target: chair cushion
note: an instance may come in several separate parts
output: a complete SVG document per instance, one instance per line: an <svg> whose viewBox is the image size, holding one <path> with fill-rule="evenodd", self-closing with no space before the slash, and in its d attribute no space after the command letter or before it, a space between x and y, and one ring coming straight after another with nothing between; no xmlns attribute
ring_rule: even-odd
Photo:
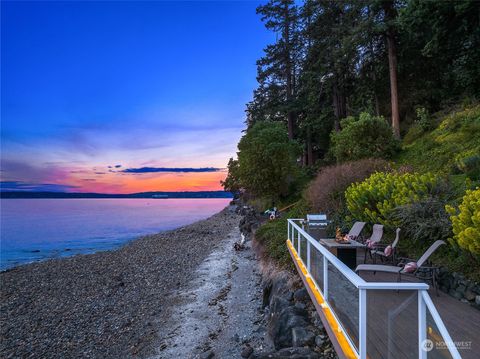
<svg viewBox="0 0 480 359"><path fill-rule="evenodd" d="M407 273L412 273L416 271L417 267L417 263L415 262L409 262L404 266L403 271Z"/></svg>
<svg viewBox="0 0 480 359"><path fill-rule="evenodd" d="M388 245L384 250L384 252L385 256L389 257L392 254L393 250L391 245Z"/></svg>
<svg viewBox="0 0 480 359"><path fill-rule="evenodd" d="M355 270L355 272L364 271L374 271L383 272L398 273L403 269L400 267L387 265L367 264L359 264Z"/></svg>

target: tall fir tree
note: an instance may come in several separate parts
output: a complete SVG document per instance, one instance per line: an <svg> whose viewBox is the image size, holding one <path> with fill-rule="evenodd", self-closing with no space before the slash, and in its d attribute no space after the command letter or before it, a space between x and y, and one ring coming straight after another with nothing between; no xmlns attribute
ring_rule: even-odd
<svg viewBox="0 0 480 359"><path fill-rule="evenodd" d="M286 120L289 138L293 140L296 123L295 105L297 77L299 70L299 54L300 48L298 34L298 9L293 0L271 0L266 4L258 7L257 12L265 24L266 28L276 33L278 38L275 44L268 45L264 51L265 55L257 61L257 79L259 86L254 92L254 100L247 105L247 111L251 125L260 120Z"/></svg>

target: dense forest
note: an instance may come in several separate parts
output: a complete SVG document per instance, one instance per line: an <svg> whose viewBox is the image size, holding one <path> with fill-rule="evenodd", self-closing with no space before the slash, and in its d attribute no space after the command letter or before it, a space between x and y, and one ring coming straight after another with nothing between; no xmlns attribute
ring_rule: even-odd
<svg viewBox="0 0 480 359"><path fill-rule="evenodd" d="M445 265L477 278L480 264L480 138L480 2L469 0L456 1L382 0L345 1L307 0L301 3L290 0L272 0L256 8L267 29L277 34L276 41L265 48L263 57L257 60L257 86L246 108L246 130L238 145L237 158L228 162L229 173L223 184L226 190L238 193L262 210L270 206L297 203L286 216L303 215L309 211L323 211L335 220L335 226L347 228L356 220L382 224L393 233L394 228L401 227L405 238L400 249L413 257L438 238L449 242ZM256 234L276 260L288 262L284 248L285 220L262 226Z"/></svg>

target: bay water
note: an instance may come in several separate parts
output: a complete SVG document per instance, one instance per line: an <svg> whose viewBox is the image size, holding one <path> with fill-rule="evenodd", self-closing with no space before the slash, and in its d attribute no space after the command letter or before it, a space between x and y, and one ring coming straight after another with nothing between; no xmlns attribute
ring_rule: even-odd
<svg viewBox="0 0 480 359"><path fill-rule="evenodd" d="M220 199L0 199L0 271L19 265L41 260L114 249L139 236L156 233L184 226L209 217L227 206L230 199Z"/></svg>

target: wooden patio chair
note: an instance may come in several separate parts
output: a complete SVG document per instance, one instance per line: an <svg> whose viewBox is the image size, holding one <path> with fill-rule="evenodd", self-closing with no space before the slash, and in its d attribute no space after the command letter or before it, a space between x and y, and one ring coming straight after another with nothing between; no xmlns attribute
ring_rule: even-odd
<svg viewBox="0 0 480 359"><path fill-rule="evenodd" d="M417 261L405 257L401 258L398 266L394 266L371 264L360 264L355 270L355 272L365 271L380 272L394 273L398 275L397 280L399 283L401 280L401 275L411 275L416 277L425 281L430 281L436 292L437 296L439 295L438 291L437 274L439 267L437 266L433 266L428 260L431 255L442 245L446 243L441 240L436 240Z"/></svg>
<svg viewBox="0 0 480 359"><path fill-rule="evenodd" d="M365 242L366 247L365 250L365 254L364 263L366 263L367 258L367 254L369 254L371 259L373 260L373 259L371 251L372 250L376 248L374 247L380 243L383 236L383 225L378 224L374 224L371 236Z"/></svg>
<svg viewBox="0 0 480 359"><path fill-rule="evenodd" d="M370 250L371 254L373 258L373 263L376 264L376 259L380 257L382 264L390 262L394 265L398 264L397 263L397 259L396 252L400 236L401 229L397 227L396 232L396 236L394 241L390 244L378 243L374 245L374 249Z"/></svg>

